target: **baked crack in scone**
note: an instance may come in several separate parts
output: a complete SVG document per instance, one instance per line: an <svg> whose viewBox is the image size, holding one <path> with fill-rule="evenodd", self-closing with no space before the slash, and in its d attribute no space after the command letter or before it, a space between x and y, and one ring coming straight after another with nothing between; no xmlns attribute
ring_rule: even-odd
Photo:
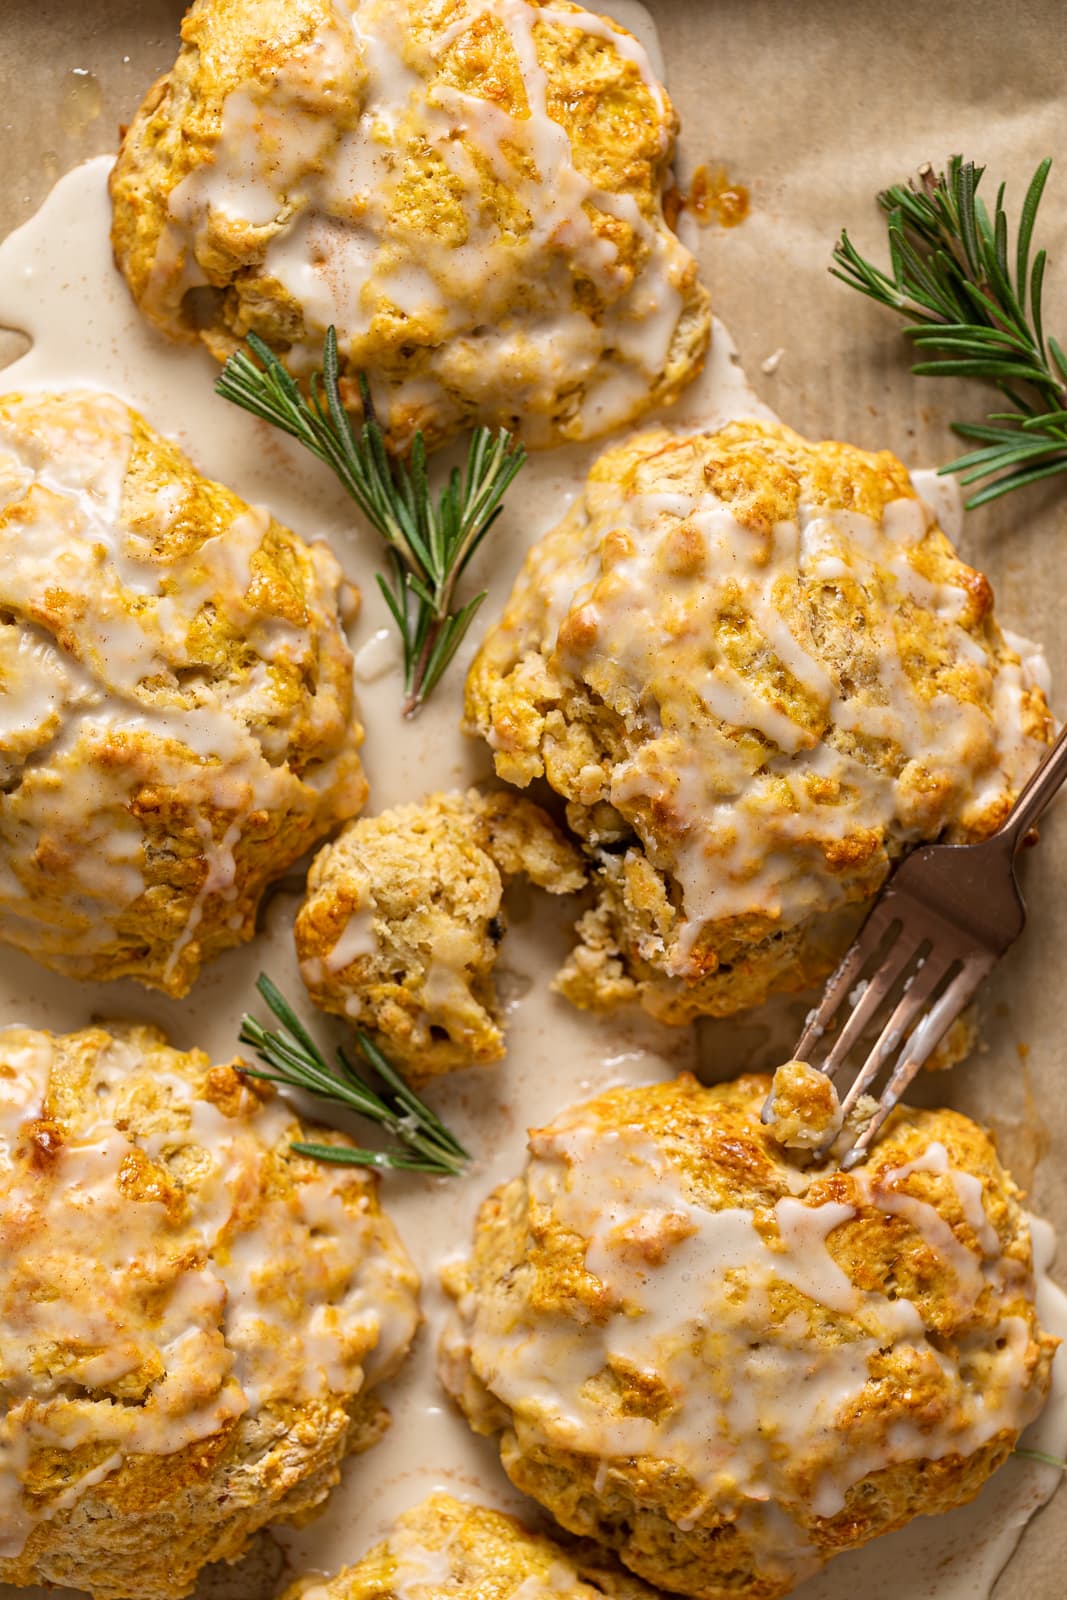
<svg viewBox="0 0 1067 1600"><path fill-rule="evenodd" d="M409 1076L417 1079L500 1059L506 1052L493 974L505 928L504 885L518 875L556 895L578 892L587 880L582 856L539 805L509 792L483 794L475 791L438 794L351 824L317 854L308 876L308 895L295 920L295 938L301 973L314 1003L355 1023Z"/></svg>
<svg viewBox="0 0 1067 1600"><path fill-rule="evenodd" d="M207 958L252 937L263 889L336 824L357 812L365 798L349 649L341 623L347 594L337 562L324 544L307 545L258 508L198 474L187 459L122 402L103 393L0 397L0 938L67 976L92 980L128 976L177 996L186 993Z"/></svg>
<svg viewBox="0 0 1067 1600"><path fill-rule="evenodd" d="M299 377L320 364L327 326L337 327L345 401L358 411L357 372L369 376L376 408L394 446L404 448L419 427L434 444L472 423L504 424L535 445L595 437L673 399L700 368L709 339L710 310L692 258L665 222L662 205L676 133L676 115L640 44L618 25L562 0L330 0L196 0L184 20L179 60L149 93L126 135L111 182L115 257L145 315L171 336L202 340L223 360L253 331L267 341Z"/></svg>
<svg viewBox="0 0 1067 1600"><path fill-rule="evenodd" d="M603 1541L644 1581L702 1600L775 1600L835 1555L924 1514L937 1514L973 1498L1045 1402L1055 1344L1036 1322L1029 1226L987 1133L958 1112L897 1109L867 1162L846 1174L832 1167L799 1171L759 1123L770 1080L752 1076L709 1089L690 1078L604 1094L532 1134L525 1173L496 1191L480 1210L471 1259L447 1269L446 1284L457 1304L441 1346L441 1376L476 1431L496 1436L508 1476L571 1532Z"/></svg>
<svg viewBox="0 0 1067 1600"><path fill-rule="evenodd" d="M336 1484L345 1455L373 1444L389 1421L374 1388L398 1369L417 1324L417 1277L389 1220L379 1211L376 1182L356 1168L316 1163L291 1152L293 1139L348 1143L331 1129L305 1128L273 1091L197 1051L178 1052L152 1027L120 1026L63 1036L14 1028L0 1033L0 1330L0 1582L73 1586L103 1600L173 1600L188 1593L205 1562L237 1559L254 1531L270 1521L303 1519Z"/></svg>
<svg viewBox="0 0 1067 1600"><path fill-rule="evenodd" d="M896 858L920 840L979 840L997 829L1051 734L1043 693L996 622L988 580L961 562L897 458L835 442L809 443L784 426L748 421L683 437L662 430L633 437L600 457L566 519L531 550L500 623L490 629L467 681L468 728L488 738L499 776L522 787L541 775L568 801L567 818L595 863L600 899L580 924L580 943L558 982L578 1005L605 1008L635 1000L667 1022L731 1013L762 1002L773 989L801 989L831 968Z"/></svg>
<svg viewBox="0 0 1067 1600"><path fill-rule="evenodd" d="M354 1565L327 1579L314 1575L297 1581L284 1594L281 1600L458 1600L558 1600L561 1595L573 1600L657 1600L652 1591L615 1564L609 1552L589 1541L569 1541L566 1547L530 1532L510 1516L437 1493L399 1517L389 1536Z"/></svg>

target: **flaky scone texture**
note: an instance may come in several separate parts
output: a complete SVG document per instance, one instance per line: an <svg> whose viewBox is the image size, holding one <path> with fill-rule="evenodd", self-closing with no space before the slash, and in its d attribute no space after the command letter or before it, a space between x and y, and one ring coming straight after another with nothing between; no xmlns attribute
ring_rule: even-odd
<svg viewBox="0 0 1067 1600"><path fill-rule="evenodd" d="M532 549L501 620L489 630L467 681L467 725L489 740L499 776L522 787L542 775L568 802L568 819L595 862L600 892L559 986L578 1005L605 1008L636 1000L667 1022L728 1014L762 1002L773 989L800 989L832 967L896 857L922 839L982 839L1000 824L1051 734L1043 692L995 621L987 579L961 562L897 458L835 442L810 443L782 425L745 421L684 437L662 430L635 436L599 458L569 515Z"/></svg>
<svg viewBox="0 0 1067 1600"><path fill-rule="evenodd" d="M0 1035L0 1349L0 1583L72 1586L103 1600L173 1600L190 1592L204 1563L238 1558L256 1528L309 1515L338 1480L343 1457L374 1442L389 1420L373 1389L398 1368L416 1330L418 1281L399 1239L378 1205L375 1181L356 1168L311 1162L290 1150L294 1139L346 1143L334 1130L304 1127L270 1090L196 1051L178 1052L154 1028L129 1025L59 1036L17 1028Z"/></svg>
<svg viewBox="0 0 1067 1600"><path fill-rule="evenodd" d="M120 400L98 392L0 397L0 938L67 976L85 979L133 978L177 996L187 992L206 958L251 938L263 889L332 828L358 811L367 793L342 608L353 598L325 544L307 545L269 515L199 474L185 456Z"/></svg>
<svg viewBox="0 0 1067 1600"><path fill-rule="evenodd" d="M583 856L537 804L514 794L471 791L439 794L352 823L317 854L308 877L308 893L294 924L300 970L314 1004L352 1020L408 1075L417 1079L500 1059L506 1050L493 974L506 925L503 897L506 881L519 875L554 894L575 893L585 885Z"/></svg>
<svg viewBox="0 0 1067 1600"><path fill-rule="evenodd" d="M356 1563L330 1578L306 1577L287 1588L281 1600L457 1600L558 1600L562 1594L572 1600L656 1600L651 1590L614 1563L609 1552L587 1541L569 1541L565 1548L554 1541L532 1533L508 1515L437 1493L399 1517L389 1536Z"/></svg>
<svg viewBox="0 0 1067 1600"><path fill-rule="evenodd" d="M662 203L676 131L676 115L639 42L615 24L562 0L309 0L195 0L184 20L177 64L149 92L124 139L111 183L115 256L143 313L169 335L202 340L222 360L252 331L264 338L300 377L320 363L326 329L337 326L345 403L359 410L358 372L369 376L376 409L394 446L404 448L419 427L433 445L471 423L504 424L535 445L593 437L674 399L701 366L711 330L708 303L692 258L665 222Z"/></svg>
<svg viewBox="0 0 1067 1600"><path fill-rule="evenodd" d="M701 1600L776 1600L835 1554L925 1514L936 1514L973 1498L1044 1403L1055 1341L1041 1332L1035 1314L1030 1235L1017 1192L984 1130L954 1111L897 1110L866 1161L848 1174L831 1167L799 1169L759 1123L770 1080L752 1075L711 1089L690 1078L604 1094L532 1134L526 1172L493 1194L480 1211L471 1258L445 1274L456 1308L441 1345L441 1376L476 1431L497 1436L503 1465L516 1486L540 1501L567 1530L602 1541L645 1581Z"/></svg>

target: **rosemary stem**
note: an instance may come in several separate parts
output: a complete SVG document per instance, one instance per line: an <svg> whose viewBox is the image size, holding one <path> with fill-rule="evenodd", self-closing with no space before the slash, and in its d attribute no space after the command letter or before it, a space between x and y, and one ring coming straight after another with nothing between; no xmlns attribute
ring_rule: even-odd
<svg viewBox="0 0 1067 1600"><path fill-rule="evenodd" d="M988 448L950 461L941 472L961 474L964 484L983 484L965 503L972 509L1008 492L1067 472L1067 443L1062 426L1067 405L1067 353L1043 327L1042 292L1048 253L1042 249L1031 255L1035 223L1051 165L1048 157L1039 164L1028 186L1012 248L1002 184L990 209L978 192L985 169L954 155L942 174L926 165L909 185L894 185L877 197L886 215L890 268L886 272L864 257L844 231L834 249L832 273L847 285L908 318L905 334L927 357L912 368L915 375L976 378L990 384L1013 409L988 413L985 423L953 423L959 436L982 441Z"/></svg>
<svg viewBox="0 0 1067 1600"><path fill-rule="evenodd" d="M312 373L306 394L271 349L255 333L228 361L216 386L218 394L290 435L330 468L386 546L390 572L375 577L402 639L404 665L404 716L414 717L447 668L472 623L482 597L462 605L456 598L459 579L500 513L503 497L526 458L522 447L506 430L474 429L464 472L454 469L435 500L430 492L424 436L417 431L406 460L390 456L365 375L358 377L364 419L358 432L345 409L340 392L340 362L336 329L327 329L321 370Z"/></svg>
<svg viewBox="0 0 1067 1600"><path fill-rule="evenodd" d="M1031 1460L1056 1468L1061 1471L1067 1472L1067 1461L1042 1451L1019 1447L1017 1446L1012 1453L1018 1457Z"/></svg>
<svg viewBox="0 0 1067 1600"><path fill-rule="evenodd" d="M282 1027L272 1032L246 1013L241 1023L240 1040L252 1046L267 1070L245 1067L248 1076L310 1093L345 1106L381 1126L398 1143L380 1152L347 1145L328 1145L297 1141L291 1147L298 1154L336 1164L395 1169L440 1176L461 1175L470 1161L468 1152L427 1104L420 1098L365 1033L356 1034L362 1056L380 1079L381 1092L371 1086L342 1049L337 1052L342 1074L332 1070L315 1042L275 985L263 974L256 985L261 996Z"/></svg>
<svg viewBox="0 0 1067 1600"><path fill-rule="evenodd" d="M429 626L412 675L412 683L403 703L402 712L405 719L412 720L418 715L423 703L423 686L427 667L435 644L440 634L441 622L438 617Z"/></svg>

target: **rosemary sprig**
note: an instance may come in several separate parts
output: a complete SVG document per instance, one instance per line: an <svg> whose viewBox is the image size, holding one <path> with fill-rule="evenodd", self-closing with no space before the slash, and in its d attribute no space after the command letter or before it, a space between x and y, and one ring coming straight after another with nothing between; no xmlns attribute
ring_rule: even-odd
<svg viewBox="0 0 1067 1600"><path fill-rule="evenodd" d="M999 185L992 216L977 192L985 170L957 155L950 159L946 173L935 174L929 164L908 185L894 185L877 197L887 215L891 269L887 274L863 256L844 230L834 252L833 276L910 319L904 333L929 357L912 368L917 375L976 378L995 385L1012 408L990 413L984 423L953 423L955 433L981 446L944 466L942 473L959 473L964 484L984 483L966 502L969 509L1036 481L1067 471L1067 356L1056 339L1045 334L1041 301L1048 253L1042 248L1031 257L1034 228L1052 159L1041 161L1026 192L1014 245L1004 204L1005 184Z"/></svg>
<svg viewBox="0 0 1067 1600"><path fill-rule="evenodd" d="M312 374L307 395L267 345L253 333L248 336L249 351L239 351L229 358L215 387L219 395L292 436L330 467L388 547L389 573L376 578L402 638L406 717L414 716L447 669L485 597L484 591L457 608L456 585L502 509L502 499L525 460L525 450L509 432L478 427L472 434L464 473L454 468L435 503L429 486L425 440L416 432L407 462L389 456L364 374L359 378L364 420L357 434L340 398L337 334L331 325L326 335L322 370Z"/></svg>
<svg viewBox="0 0 1067 1600"><path fill-rule="evenodd" d="M257 983L258 991L282 1028L271 1032L247 1012L242 1018L240 1040L252 1047L270 1071L249 1067L242 1069L248 1076L302 1090L345 1106L384 1127L399 1143L380 1152L351 1146L297 1142L290 1146L295 1152L327 1162L441 1175L461 1175L470 1160L469 1154L427 1104L420 1099L364 1032L356 1031L361 1054L385 1087L379 1094L361 1074L341 1047L336 1051L341 1074L333 1071L294 1011L271 980L262 974Z"/></svg>
<svg viewBox="0 0 1067 1600"><path fill-rule="evenodd" d="M1016 1447L1012 1453L1018 1457L1039 1462L1056 1468L1063 1472L1067 1472L1067 1461L1045 1452L1024 1448Z"/></svg>

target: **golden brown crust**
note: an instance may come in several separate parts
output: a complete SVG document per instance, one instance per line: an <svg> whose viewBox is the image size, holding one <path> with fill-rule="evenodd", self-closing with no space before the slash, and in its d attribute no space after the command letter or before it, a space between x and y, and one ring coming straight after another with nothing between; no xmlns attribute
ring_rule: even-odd
<svg viewBox="0 0 1067 1600"><path fill-rule="evenodd" d="M188 1592L205 1562L237 1559L254 1531L269 1521L299 1520L315 1508L338 1480L342 1458L373 1443L389 1421L374 1388L398 1368L416 1328L418 1279L391 1224L379 1209L375 1182L356 1169L318 1164L291 1152L295 1138L347 1142L334 1130L302 1125L271 1091L197 1051L177 1052L151 1027L115 1025L61 1037L12 1028L0 1035L0 1121L11 1160L0 1178L0 1231L19 1244L0 1274L4 1367L0 1377L0 1582L68 1584L104 1600L172 1600Z"/></svg>
<svg viewBox="0 0 1067 1600"><path fill-rule="evenodd" d="M515 1485L538 1500L571 1532L600 1539L649 1583L707 1600L774 1600L830 1556L922 1514L938 1513L973 1497L1044 1402L1055 1341L1041 1332L1035 1315L1029 1232L1015 1189L985 1132L957 1112L897 1110L867 1163L848 1174L826 1167L800 1172L759 1122L769 1079L753 1076L708 1089L690 1078L606 1094L532 1134L527 1172L495 1192L481 1209L470 1260L447 1269L445 1283L458 1305L441 1346L441 1376L477 1432L497 1434L502 1462Z"/></svg>
<svg viewBox="0 0 1067 1600"><path fill-rule="evenodd" d="M556 1542L531 1532L510 1516L438 1493L399 1517L390 1535L357 1563L329 1578L309 1577L296 1581L284 1594L281 1600L450 1600L459 1593L467 1600L546 1600L564 1593L575 1600L654 1600L651 1590L616 1565L609 1552L587 1541Z"/></svg>
<svg viewBox="0 0 1067 1600"><path fill-rule="evenodd" d="M120 401L101 394L5 396L0 403L0 472L8 486L0 522L0 685L13 709L0 736L0 936L68 976L97 980L129 976L178 996L188 991L204 959L252 937L263 888L365 799L350 653L341 622L342 576L325 545L309 546L269 516L198 473L185 456Z"/></svg>
<svg viewBox="0 0 1067 1600"><path fill-rule="evenodd" d="M835 442L809 443L782 425L746 421L685 437L662 430L635 436L601 456L565 520L532 549L500 622L489 630L467 684L467 726L490 740L498 775L522 787L542 775L568 803L568 820L594 859L600 895L558 985L577 1005L605 1008L634 999L668 1022L733 1012L760 1002L775 988L803 988L833 964L896 857L922 838L983 838L1000 824L1051 731L1046 702L994 620L989 583L959 560L897 458Z"/></svg>
<svg viewBox="0 0 1067 1600"><path fill-rule="evenodd" d="M302 974L313 1002L363 1028L398 1066L417 1079L502 1058L505 1044L492 974L507 925L502 902L505 880L520 875L555 894L576 893L586 882L582 857L540 807L507 791L485 794L473 789L465 793L438 794L353 823L317 855L308 876L308 895L295 919L295 941Z"/></svg>
<svg viewBox="0 0 1067 1600"><path fill-rule="evenodd" d="M490 10L455 0L196 0L183 21L181 51L173 70L152 87L127 133L111 181L115 257L145 315L173 337L202 340L222 360L255 330L301 375L319 360L327 322L338 325L345 398L358 410L355 373L369 374L379 414L399 447L420 427L432 444L475 422L508 424L536 444L597 435L675 397L701 366L711 327L708 301L693 260L666 225L661 203L677 125L673 109L636 43L624 30L563 0L541 21L541 0L511 0Z"/></svg>

